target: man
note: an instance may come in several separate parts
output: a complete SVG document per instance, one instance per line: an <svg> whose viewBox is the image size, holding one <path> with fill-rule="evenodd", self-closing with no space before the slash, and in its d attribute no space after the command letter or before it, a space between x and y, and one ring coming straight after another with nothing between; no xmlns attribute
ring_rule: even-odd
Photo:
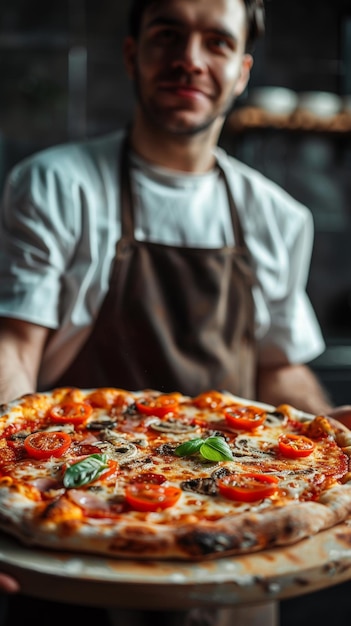
<svg viewBox="0 0 351 626"><path fill-rule="evenodd" d="M0 241L0 403L25 393L64 384L86 387L114 385L134 389L149 387L195 394L210 388L228 389L240 395L275 404L285 401L309 412L333 412L326 395L306 363L324 350L324 343L305 291L311 251L312 229L310 213L273 184L216 147L226 116L235 100L246 88L252 65L251 47L263 28L263 8L259 0L134 0L124 52L127 71L135 86L136 106L130 130L76 145L55 147L19 164L10 175L2 202ZM10 580L3 578L3 589L10 591Z"/></svg>

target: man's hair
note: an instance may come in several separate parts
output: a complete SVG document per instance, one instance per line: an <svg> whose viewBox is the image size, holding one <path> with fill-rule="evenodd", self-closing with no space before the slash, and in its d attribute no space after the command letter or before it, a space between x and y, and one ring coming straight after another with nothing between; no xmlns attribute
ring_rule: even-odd
<svg viewBox="0 0 351 626"><path fill-rule="evenodd" d="M253 48L255 41L264 34L265 28L265 17L264 0L243 0L246 9L247 25L247 33L246 50L249 51ZM140 33L141 22L144 13L148 6L159 1L165 1L163 0L132 0L129 13L128 32L133 38L137 39Z"/></svg>

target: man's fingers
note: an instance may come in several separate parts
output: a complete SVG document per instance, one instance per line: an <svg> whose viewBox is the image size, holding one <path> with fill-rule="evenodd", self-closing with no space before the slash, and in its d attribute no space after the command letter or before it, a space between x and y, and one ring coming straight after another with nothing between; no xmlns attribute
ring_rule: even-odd
<svg viewBox="0 0 351 626"><path fill-rule="evenodd" d="M0 573L0 591L11 594L12 593L16 593L20 591L20 587L18 582L13 578L9 575L2 573Z"/></svg>
<svg viewBox="0 0 351 626"><path fill-rule="evenodd" d="M329 415L335 419L339 421L351 429L351 405L344 405L342 406L336 407L336 408L329 412Z"/></svg>

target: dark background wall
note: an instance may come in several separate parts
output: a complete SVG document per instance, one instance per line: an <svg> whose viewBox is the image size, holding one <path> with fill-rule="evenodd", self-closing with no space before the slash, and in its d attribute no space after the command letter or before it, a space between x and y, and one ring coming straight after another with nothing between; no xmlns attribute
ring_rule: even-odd
<svg viewBox="0 0 351 626"><path fill-rule="evenodd" d="M342 58L345 53L345 26L347 18L351 19L351 0L268 0L266 4L267 16L267 35L265 39L263 63L259 63L258 73L255 77L259 84L269 83L283 86L301 91L308 90L322 90L341 93L347 92L346 76L350 77L350 68L346 67Z"/></svg>
<svg viewBox="0 0 351 626"><path fill-rule="evenodd" d="M124 125L129 120L133 104L132 88L124 73L121 50L129 4L128 0L62 0L58 3L41 0L1 0L0 9L0 191L9 168L16 162L36 150L52 144L99 134ZM233 154L262 171L310 208L315 219L316 237L308 289L326 338L328 348L325 355L313 364L337 402L351 402L351 255L350 250L351 218L351 131L333 132L327 129L286 128L269 125L235 131L228 125L220 140ZM267 20L267 37L257 45L250 87L237 106L244 106L255 88L266 86L281 86L299 93L306 91L324 91L343 96L351 93L351 0L266 0Z"/></svg>
<svg viewBox="0 0 351 626"><path fill-rule="evenodd" d="M57 3L40 0L2 0L0 6L0 130L6 138L47 143L81 135L97 133L124 123L129 117L132 100L131 87L125 76L120 54L129 4L128 0L62 0ZM269 84L279 85L297 90L316 89L341 93L350 88L351 71L342 62L343 26L345 15L351 20L351 0L266 0L267 22L267 38L257 46L255 65L250 86Z"/></svg>

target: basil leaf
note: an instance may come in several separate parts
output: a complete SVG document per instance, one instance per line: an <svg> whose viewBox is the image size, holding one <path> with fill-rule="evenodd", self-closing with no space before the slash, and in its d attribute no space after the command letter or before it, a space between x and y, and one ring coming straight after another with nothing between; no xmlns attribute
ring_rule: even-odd
<svg viewBox="0 0 351 626"><path fill-rule="evenodd" d="M68 467L64 474L63 483L66 488L79 487L89 483L97 478L104 470L108 468L107 459L107 454L92 454L86 458Z"/></svg>
<svg viewBox="0 0 351 626"><path fill-rule="evenodd" d="M200 438L198 438L183 443L178 446L175 450L176 455L181 457L186 456L190 456L198 452L203 444L204 440Z"/></svg>
<svg viewBox="0 0 351 626"><path fill-rule="evenodd" d="M228 461L233 460L233 456L231 450L229 446L226 442L223 437L216 437L208 437L204 442L200 448L200 454L206 459L212 461L217 461L226 460Z"/></svg>

